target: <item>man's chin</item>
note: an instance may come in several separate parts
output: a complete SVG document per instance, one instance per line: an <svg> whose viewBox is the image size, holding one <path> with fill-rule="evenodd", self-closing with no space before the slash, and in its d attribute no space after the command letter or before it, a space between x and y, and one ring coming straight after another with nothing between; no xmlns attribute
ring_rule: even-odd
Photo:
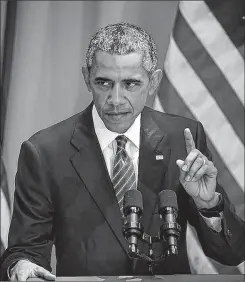
<svg viewBox="0 0 245 282"><path fill-rule="evenodd" d="M111 115L107 115L105 114L102 119L107 129L113 132L122 133L126 132L130 127L132 124L134 120L131 119L130 116L132 114L128 113L124 115L114 115L116 116Z"/></svg>
<svg viewBox="0 0 245 282"><path fill-rule="evenodd" d="M130 128L131 124L129 123L125 124L127 123L112 123L106 122L105 125L107 129L113 132L119 133L122 134L124 133Z"/></svg>

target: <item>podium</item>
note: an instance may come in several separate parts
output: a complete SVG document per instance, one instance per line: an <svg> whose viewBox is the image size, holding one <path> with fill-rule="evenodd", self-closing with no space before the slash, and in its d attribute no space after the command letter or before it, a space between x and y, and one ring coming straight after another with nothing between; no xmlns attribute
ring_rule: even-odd
<svg viewBox="0 0 245 282"><path fill-rule="evenodd" d="M168 275L146 276L103 276L79 277L57 277L55 281L76 281L97 282L120 282L118 281L125 282L240 282L244 281L244 275L223 275L214 274L210 275ZM44 280L36 278L32 278L27 281L42 281Z"/></svg>

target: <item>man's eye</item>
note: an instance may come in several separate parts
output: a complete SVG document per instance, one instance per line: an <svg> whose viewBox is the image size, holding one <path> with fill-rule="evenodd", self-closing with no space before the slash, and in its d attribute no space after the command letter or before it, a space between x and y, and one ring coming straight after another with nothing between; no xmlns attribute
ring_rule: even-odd
<svg viewBox="0 0 245 282"><path fill-rule="evenodd" d="M137 87L138 85L139 87L139 83L133 82L127 82L125 83L126 89L127 89L131 90Z"/></svg>
<svg viewBox="0 0 245 282"><path fill-rule="evenodd" d="M109 82L105 81L97 81L98 86L99 85L103 85L105 86L109 85Z"/></svg>
<svg viewBox="0 0 245 282"><path fill-rule="evenodd" d="M111 87L111 85L112 83L108 81L97 81L96 84L102 87L107 87L105 88L110 87Z"/></svg>

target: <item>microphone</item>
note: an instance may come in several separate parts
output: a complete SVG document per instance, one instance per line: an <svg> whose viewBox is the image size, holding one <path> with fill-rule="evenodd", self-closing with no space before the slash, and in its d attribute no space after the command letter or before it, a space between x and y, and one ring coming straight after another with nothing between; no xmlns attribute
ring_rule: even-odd
<svg viewBox="0 0 245 282"><path fill-rule="evenodd" d="M142 215L143 211L143 204L142 195L140 191L136 190L130 190L126 192L125 191L123 202L123 212L126 219L126 222L123 229L123 234L129 243L129 252L131 256L135 257L139 253L138 248L138 240L142 237L143 233L143 227L140 223L139 221Z"/></svg>
<svg viewBox="0 0 245 282"><path fill-rule="evenodd" d="M167 241L169 247L167 252L167 256L172 254L176 255L178 254L178 250L177 241L179 239L180 235L181 228L180 226L176 221L176 219L178 215L178 206L176 194L173 190L164 190L159 193L158 198L158 208L159 208L158 212L160 216L161 219L163 219L163 223L160 229L160 234L161 238Z"/></svg>

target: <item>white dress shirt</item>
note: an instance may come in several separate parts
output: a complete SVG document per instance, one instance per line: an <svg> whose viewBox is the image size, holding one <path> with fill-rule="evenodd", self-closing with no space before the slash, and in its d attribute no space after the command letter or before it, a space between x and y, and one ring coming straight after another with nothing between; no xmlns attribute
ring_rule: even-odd
<svg viewBox="0 0 245 282"><path fill-rule="evenodd" d="M112 131L108 130L101 119L94 105L92 111L92 116L95 130L105 161L110 178L112 178L113 162L116 154L117 148L117 143L115 139L120 134ZM138 181L138 162L139 158L140 136L140 123L141 113L135 120L131 127L123 134L129 139L126 145L126 149L127 153L133 162L136 178L136 186ZM202 216L208 226L217 232L220 232L222 229L221 223L222 215L221 213L221 217L217 217L207 218Z"/></svg>
<svg viewBox="0 0 245 282"><path fill-rule="evenodd" d="M93 105L92 115L96 134L102 151L110 178L112 178L113 164L117 149L117 143L115 139L117 136L122 134L110 131L106 128L97 111ZM128 142L126 144L126 151L130 158L132 159L134 167L136 179L136 185L138 178L138 163L139 157L140 135L140 122L141 114L135 120L131 127L123 134L128 138Z"/></svg>

